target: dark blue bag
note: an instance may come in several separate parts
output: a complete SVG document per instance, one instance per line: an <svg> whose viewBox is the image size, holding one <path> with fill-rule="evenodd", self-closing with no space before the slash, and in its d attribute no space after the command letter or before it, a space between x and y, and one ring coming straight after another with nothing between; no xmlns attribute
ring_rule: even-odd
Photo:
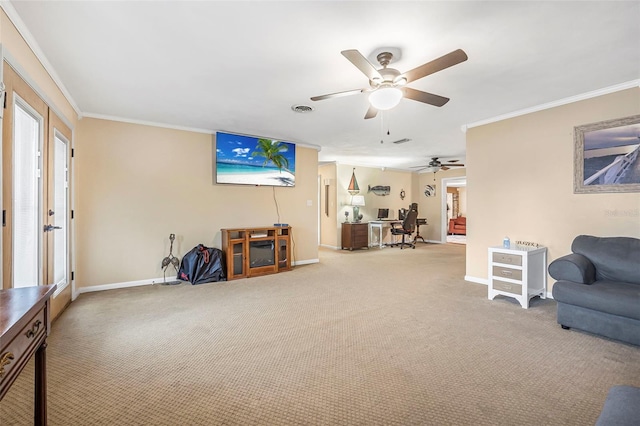
<svg viewBox="0 0 640 426"><path fill-rule="evenodd" d="M226 281L224 254L220 249L214 248L209 248L201 244L199 244L185 255L182 259L181 265L177 275L178 279L191 282L193 285L198 284L211 282Z"/></svg>

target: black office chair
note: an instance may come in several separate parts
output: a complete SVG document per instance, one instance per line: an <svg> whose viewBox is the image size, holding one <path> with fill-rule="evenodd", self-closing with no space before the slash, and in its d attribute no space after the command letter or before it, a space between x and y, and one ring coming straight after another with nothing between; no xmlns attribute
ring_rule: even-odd
<svg viewBox="0 0 640 426"><path fill-rule="evenodd" d="M402 235L402 241L393 245L399 245L401 249L405 246L408 246L415 249L415 242L406 242L405 240L406 236L410 236L415 231L418 213L417 208L413 208L408 211L403 222L402 223L402 227L392 227L391 232L394 236L398 235Z"/></svg>

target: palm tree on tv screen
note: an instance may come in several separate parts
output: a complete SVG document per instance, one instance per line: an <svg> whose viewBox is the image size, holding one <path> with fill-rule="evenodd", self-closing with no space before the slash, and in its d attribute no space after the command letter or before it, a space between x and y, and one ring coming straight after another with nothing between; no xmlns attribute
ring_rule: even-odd
<svg viewBox="0 0 640 426"><path fill-rule="evenodd" d="M280 171L284 170L290 173L292 172L287 168L289 164L287 158L280 153L288 151L288 149L286 145L278 141L274 141L267 139L261 139L259 139L256 147L256 151L252 152L251 156L253 157L260 156L264 158L263 166L267 165L270 162L274 164Z"/></svg>

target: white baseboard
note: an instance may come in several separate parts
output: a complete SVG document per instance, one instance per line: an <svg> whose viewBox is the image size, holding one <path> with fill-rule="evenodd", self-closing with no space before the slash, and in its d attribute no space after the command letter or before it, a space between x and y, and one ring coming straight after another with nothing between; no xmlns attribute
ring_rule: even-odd
<svg viewBox="0 0 640 426"><path fill-rule="evenodd" d="M82 287L78 289L78 293L80 294L84 293L125 288L141 286L145 285L160 284L164 282L164 277L159 278L142 280L117 283L101 285L86 287ZM174 281L176 280L168 277L167 281Z"/></svg>
<svg viewBox="0 0 640 426"><path fill-rule="evenodd" d="M467 275L466 274L464 278L466 282L467 281L485 285L488 285L489 282L488 279L475 277Z"/></svg>
<svg viewBox="0 0 640 426"><path fill-rule="evenodd" d="M165 282L165 278L161 277L160 278L141 280L101 285L86 287L82 287L77 290L76 297L80 294L85 293L109 290L133 287L148 285L161 284ZM319 259L314 259L302 260L293 263L293 266L310 264L319 263ZM166 281L169 282L178 280L174 277L167 277Z"/></svg>
<svg viewBox="0 0 640 426"><path fill-rule="evenodd" d="M333 246L324 244L320 244L320 247L322 247L335 250L341 250L341 247Z"/></svg>
<svg viewBox="0 0 640 426"><path fill-rule="evenodd" d="M317 258L315 259L310 259L306 260L298 261L293 262L293 266L303 265L310 264L319 263L319 259Z"/></svg>

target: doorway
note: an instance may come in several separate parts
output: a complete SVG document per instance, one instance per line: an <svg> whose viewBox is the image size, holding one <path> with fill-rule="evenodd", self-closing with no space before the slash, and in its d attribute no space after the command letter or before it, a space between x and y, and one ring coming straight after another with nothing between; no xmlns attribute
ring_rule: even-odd
<svg viewBox="0 0 640 426"><path fill-rule="evenodd" d="M449 233L449 223L450 219L467 216L466 211L466 187L467 185L466 176L461 177L449 178L442 178L441 205L441 217L443 217L441 231L441 241L449 243L466 244L466 231L452 234Z"/></svg>
<svg viewBox="0 0 640 426"><path fill-rule="evenodd" d="M57 285L53 302L53 317L71 300L70 222L71 218L70 195L71 130L48 106L8 63L3 61L3 79L6 91L5 106L2 122L2 174L3 188L2 197L3 221L2 244L2 287L6 289L53 284Z"/></svg>

